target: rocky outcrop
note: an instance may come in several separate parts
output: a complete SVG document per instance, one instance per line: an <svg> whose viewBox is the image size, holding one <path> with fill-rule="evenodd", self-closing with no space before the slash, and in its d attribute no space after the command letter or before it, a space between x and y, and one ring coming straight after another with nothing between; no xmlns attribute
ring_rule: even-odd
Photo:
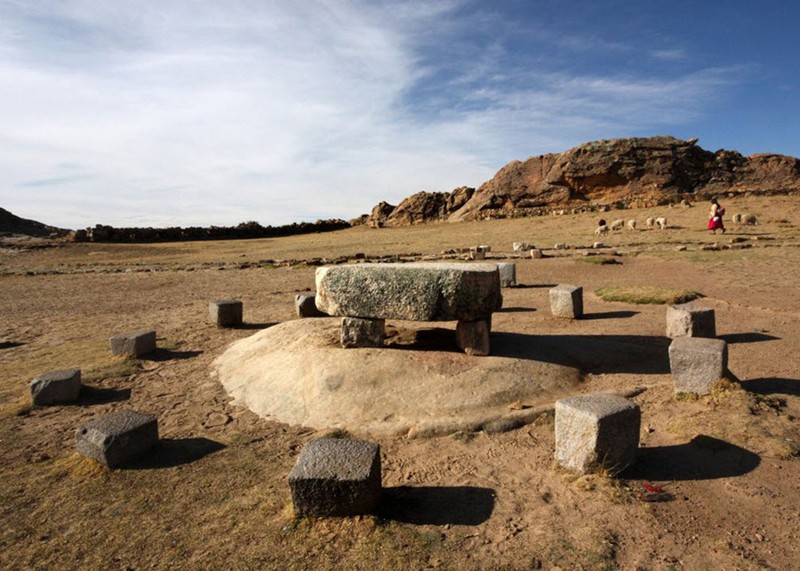
<svg viewBox="0 0 800 571"><path fill-rule="evenodd" d="M58 237L66 235L69 231L51 226L35 221L21 218L0 207L0 234L14 234L35 237Z"/></svg>
<svg viewBox="0 0 800 571"><path fill-rule="evenodd" d="M697 146L697 138L686 141L667 136L596 141L584 144L559 154L547 154L509 163L475 191L462 187L450 193L418 193L406 199L388 214L382 210L382 225L398 225L440 220L458 221L485 218L527 216L557 209L586 210L604 206L639 207L677 202L684 198L705 198L714 194L746 192L790 192L800 190L800 159L782 155L762 154L745 157L738 152L722 150L711 152Z"/></svg>

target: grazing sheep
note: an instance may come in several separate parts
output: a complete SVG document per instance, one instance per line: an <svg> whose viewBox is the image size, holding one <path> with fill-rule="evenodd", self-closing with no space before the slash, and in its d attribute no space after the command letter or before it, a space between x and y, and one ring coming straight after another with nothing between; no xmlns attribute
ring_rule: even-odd
<svg viewBox="0 0 800 571"><path fill-rule="evenodd" d="M652 228L654 225L654 218L652 217L647 217L645 221L646 225L648 228Z"/></svg>
<svg viewBox="0 0 800 571"><path fill-rule="evenodd" d="M609 228L607 225L603 224L598 226L595 231L595 235L599 237L602 236L607 235L609 232Z"/></svg>
<svg viewBox="0 0 800 571"><path fill-rule="evenodd" d="M735 224L742 224L743 220L743 215L740 213L735 213L732 217L732 222Z"/></svg>
<svg viewBox="0 0 800 571"><path fill-rule="evenodd" d="M637 227L637 223L635 219L631 219L627 221L627 225L628 229L632 231L636 231Z"/></svg>
<svg viewBox="0 0 800 571"><path fill-rule="evenodd" d="M611 223L610 228L613 231L618 230L622 230L624 226L624 220L620 219L616 219L618 220L615 220Z"/></svg>
<svg viewBox="0 0 800 571"><path fill-rule="evenodd" d="M665 217L657 217L655 221L656 226L661 230L665 229L667 225L667 221Z"/></svg>
<svg viewBox="0 0 800 571"><path fill-rule="evenodd" d="M756 216L752 214L745 214L742 221L746 225L758 225L758 221Z"/></svg>

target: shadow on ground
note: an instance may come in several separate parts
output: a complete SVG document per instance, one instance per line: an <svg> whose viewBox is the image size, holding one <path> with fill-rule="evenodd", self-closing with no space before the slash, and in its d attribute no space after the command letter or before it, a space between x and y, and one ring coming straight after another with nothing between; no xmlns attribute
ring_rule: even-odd
<svg viewBox="0 0 800 571"><path fill-rule="evenodd" d="M521 289L540 288L538 289L545 288L551 288L556 287L557 284L518 284L512 287L512 289Z"/></svg>
<svg viewBox="0 0 800 571"><path fill-rule="evenodd" d="M136 461L130 463L123 468L127 469L146 469L169 468L191 463L226 447L222 444L212 440L200 437L201 438L169 439L160 439L158 444L149 455Z"/></svg>
<svg viewBox="0 0 800 571"><path fill-rule="evenodd" d="M268 328L273 326L277 324L277 322L266 322L264 323L244 323L237 326L231 327L231 329L244 330L260 330Z"/></svg>
<svg viewBox="0 0 800 571"><path fill-rule="evenodd" d="M24 345L24 343L20 342L7 341L3 341L1 342L0 343L0 349L5 349L18 347Z"/></svg>
<svg viewBox="0 0 800 571"><path fill-rule="evenodd" d="M761 333L749 332L744 333L737 333L721 335L717 337L729 344L750 343L774 340L778 340L781 338Z"/></svg>
<svg viewBox="0 0 800 571"><path fill-rule="evenodd" d="M704 480L740 476L754 470L760 463L760 457L756 454L733 444L705 435L698 435L687 443L678 445L647 448L641 448L638 452L636 463L620 474L621 478L637 480L667 481Z"/></svg>
<svg viewBox="0 0 800 571"><path fill-rule="evenodd" d="M629 318L635 316L640 312L625 310L619 311L601 312L595 313L591 313L585 314L580 318L583 320L610 319L625 318Z"/></svg>
<svg viewBox="0 0 800 571"><path fill-rule="evenodd" d="M407 523L422 525L478 525L489 519L494 508L495 496L494 489L467 486L451 487L418 487L400 486L383 489L380 513L381 518Z"/></svg>
<svg viewBox="0 0 800 571"><path fill-rule="evenodd" d="M80 396L77 404L84 406L103 404L126 401L130 399L131 393L131 389L125 389L103 388L83 385L80 392Z"/></svg>
<svg viewBox="0 0 800 571"><path fill-rule="evenodd" d="M537 311L536 308L524 307L503 307L495 313L507 313L528 312L533 312Z"/></svg>
<svg viewBox="0 0 800 571"><path fill-rule="evenodd" d="M193 358L203 353L203 351L175 351L163 348L157 348L155 351L140 358L145 361L162 362L176 360L183 360Z"/></svg>
<svg viewBox="0 0 800 571"><path fill-rule="evenodd" d="M794 379L770 377L772 378L760 378L744 381L740 381L742 387L749 392L759 394L783 394L793 396L800 396L800 380Z"/></svg>
<svg viewBox="0 0 800 571"><path fill-rule="evenodd" d="M490 339L490 356L531 360L576 368L588 373L666 374L670 372L668 356L668 348L671 340L664 337L625 335L536 335L506 332L492 332ZM386 346L399 350L462 352L456 345L455 333L452 329L436 328L415 330L398 327L388 327L387 332Z"/></svg>

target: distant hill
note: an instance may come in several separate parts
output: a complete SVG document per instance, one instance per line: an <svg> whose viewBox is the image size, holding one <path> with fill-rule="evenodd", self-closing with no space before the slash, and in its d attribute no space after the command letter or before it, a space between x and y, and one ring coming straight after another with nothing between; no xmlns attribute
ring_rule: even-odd
<svg viewBox="0 0 800 571"><path fill-rule="evenodd" d="M16 234L37 237L48 237L53 234L61 236L67 234L69 230L62 229L44 224L36 221L21 218L0 207L0 234Z"/></svg>
<svg viewBox="0 0 800 571"><path fill-rule="evenodd" d="M477 189L461 187L449 192L420 192L405 199L397 206L382 202L374 207L370 215L361 219L371 226L396 226L435 221L452 221L539 215L558 209L584 211L606 206L629 207L647 207L683 200L703 200L718 194L751 192L760 193L787 193L800 191L800 160L794 157L772 154L759 154L746 157L735 151L721 150L712 153L697 146L697 138L686 141L667 136L630 138L589 142L559 154L546 154L507 164L491 179Z"/></svg>

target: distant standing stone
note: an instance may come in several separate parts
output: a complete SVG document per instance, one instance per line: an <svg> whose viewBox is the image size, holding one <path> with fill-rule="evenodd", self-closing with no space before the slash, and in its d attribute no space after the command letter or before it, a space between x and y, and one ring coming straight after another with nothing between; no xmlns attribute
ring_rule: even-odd
<svg viewBox="0 0 800 571"><path fill-rule="evenodd" d="M539 259L543 258L542 250L536 249L535 248L530 250L530 257L533 259Z"/></svg>
<svg viewBox="0 0 800 571"><path fill-rule="evenodd" d="M211 320L219 327L235 327L243 324L243 305L242 301L233 299L213 301L209 303L209 312Z"/></svg>
<svg viewBox="0 0 800 571"><path fill-rule="evenodd" d="M516 286L516 264L512 262L501 262L497 264L498 267L500 283L501 287L511 287Z"/></svg>
<svg viewBox="0 0 800 571"><path fill-rule="evenodd" d="M669 354L670 368L673 379L675 393L688 392L702 395L707 394L715 383L727 374L728 356L727 344L724 340L693 337L679 337L673 340L669 348Z"/></svg>
<svg viewBox="0 0 800 571"><path fill-rule="evenodd" d="M379 506L382 491L380 449L378 444L348 439L320 438L309 442L303 449L289 475L289 482L295 515L299 517L314 516L336 516L345 517L373 513Z"/></svg>
<svg viewBox="0 0 800 571"><path fill-rule="evenodd" d="M567 244L565 243L557 243L554 245L554 249L557 250L566 250L567 248Z"/></svg>
<svg viewBox="0 0 800 571"><path fill-rule="evenodd" d="M514 252L525 252L530 250L534 247L526 242L515 242L511 245Z"/></svg>
<svg viewBox="0 0 800 571"><path fill-rule="evenodd" d="M667 307L666 320L667 328L666 333L669 338L675 338L684 336L695 337L703 337L712 338L716 337L715 318L715 312L713 308L700 307L692 304L681 304Z"/></svg>
<svg viewBox="0 0 800 571"><path fill-rule="evenodd" d="M156 348L156 332L152 329L110 337L110 344L113 355L124 355L136 357L152 353Z"/></svg>
<svg viewBox="0 0 800 571"><path fill-rule="evenodd" d="M475 260L484 260L486 256L486 252L480 247L471 247L469 252L470 256L470 259Z"/></svg>
<svg viewBox="0 0 800 571"><path fill-rule="evenodd" d="M319 310L316 305L316 296L312 294L304 294L296 294L295 299L295 304L297 316L301 318L320 317L324 317L328 315Z"/></svg>
<svg viewBox="0 0 800 571"><path fill-rule="evenodd" d="M552 314L557 317L576 319L582 317L583 313L583 292L582 287L572 285L562 284L551 289L549 293Z"/></svg>
<svg viewBox="0 0 800 571"><path fill-rule="evenodd" d="M131 410L122 410L88 423L76 431L76 444L78 452L112 468L117 467L145 453L158 443L157 420L155 416Z"/></svg>
<svg viewBox="0 0 800 571"><path fill-rule="evenodd" d="M617 395L597 393L567 398L557 401L555 405L555 454L558 464L567 468L586 473L600 467L616 473L633 463L638 449L641 418L640 408L637 404Z"/></svg>
<svg viewBox="0 0 800 571"><path fill-rule="evenodd" d="M37 376L30 384L31 397L33 405L42 406L73 402L77 400L82 386L80 369L70 369L50 372Z"/></svg>

